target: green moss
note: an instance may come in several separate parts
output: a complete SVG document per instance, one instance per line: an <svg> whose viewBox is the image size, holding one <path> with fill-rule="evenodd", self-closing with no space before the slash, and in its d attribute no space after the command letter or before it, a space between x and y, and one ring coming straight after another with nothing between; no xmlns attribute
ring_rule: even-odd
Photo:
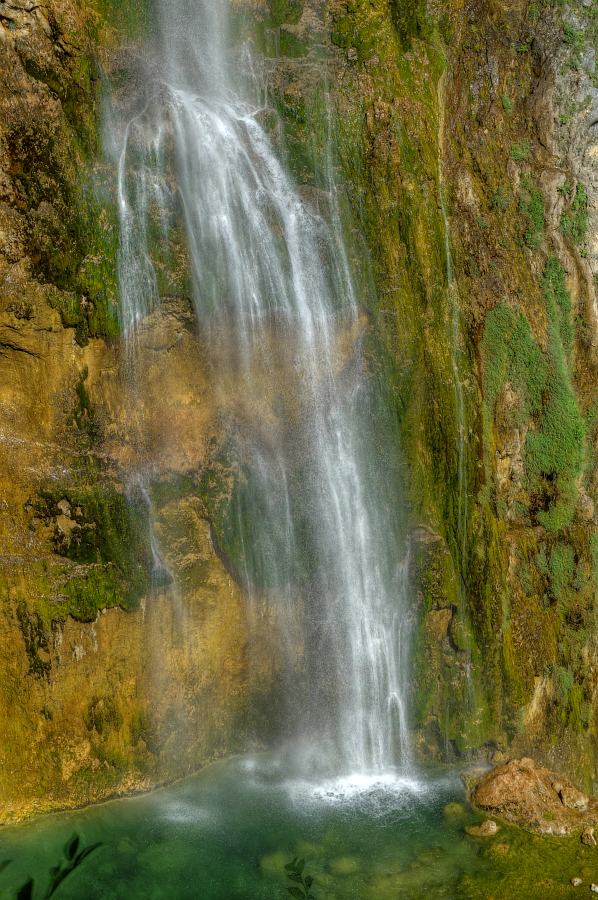
<svg viewBox="0 0 598 900"><path fill-rule="evenodd" d="M590 537L590 548L592 567L592 573L594 588L598 593L598 534L592 534Z"/></svg>
<svg viewBox="0 0 598 900"><path fill-rule="evenodd" d="M576 69L580 66L582 52L585 44L584 32L568 22L564 22L562 34L564 43L566 44L570 52L568 60L568 64L572 69Z"/></svg>
<svg viewBox="0 0 598 900"><path fill-rule="evenodd" d="M16 615L23 639L29 667L27 673L38 678L49 678L51 667L49 659L49 641L47 632L42 618L38 612L29 610L25 602L21 601L16 605Z"/></svg>
<svg viewBox="0 0 598 900"><path fill-rule="evenodd" d="M75 386L76 401L69 424L74 424L80 432L93 442L98 437L98 426L94 412L87 389L86 384L88 377L88 370L85 366Z"/></svg>
<svg viewBox="0 0 598 900"><path fill-rule="evenodd" d="M198 488L193 477L189 475L180 475L152 483L151 488L151 493L152 501L159 508L164 506L185 496L198 494L205 497L209 492L207 485L209 478L207 473L203 475L203 480ZM223 483L219 481L219 486L222 491Z"/></svg>
<svg viewBox="0 0 598 900"><path fill-rule="evenodd" d="M119 37L136 40L140 39L148 28L152 20L152 10L153 0L128 0L125 4L117 0L91 0L91 4L99 14L99 24L107 25L117 30Z"/></svg>
<svg viewBox="0 0 598 900"><path fill-rule="evenodd" d="M431 30L431 25L428 18L427 5L425 0L391 0L391 7L393 20L402 48L407 50L414 39L424 39L429 37Z"/></svg>
<svg viewBox="0 0 598 900"><path fill-rule="evenodd" d="M495 193L493 194L491 202L492 207L500 212L505 212L511 204L511 195L509 189L503 185L499 185Z"/></svg>
<svg viewBox="0 0 598 900"><path fill-rule="evenodd" d="M572 352L574 339L571 297L567 287L565 271L557 258L553 256L548 259L545 267L543 279L543 291L549 314L554 320L555 310L562 345L567 355Z"/></svg>
<svg viewBox="0 0 598 900"><path fill-rule="evenodd" d="M123 720L114 697L106 695L104 696L95 696L89 703L84 716L84 720L88 731L96 731L100 736L109 729L117 730L121 727Z"/></svg>
<svg viewBox="0 0 598 900"><path fill-rule="evenodd" d="M538 505L537 520L550 530L558 531L570 523L577 500L577 481L582 472L585 455L585 423L578 406L567 365L567 356L572 343L571 304L562 268L554 257L546 263L543 281L543 293L546 304L549 332L548 354L544 354L537 346L526 320L521 313L503 305L496 306L487 317L482 345L484 364L484 426L487 447L498 393L506 382L510 382L521 397L517 425L521 426L533 418L537 427L528 431L525 448L524 461L529 485Z"/></svg>
<svg viewBox="0 0 598 900"><path fill-rule="evenodd" d="M84 576L71 578L65 585L63 589L67 601L66 612L74 618L80 621L91 622L95 620L99 611L110 608L119 607L126 609L135 609L139 598L137 592L129 594L128 585L124 584L122 578L115 567L109 566L102 567L98 566L88 570Z"/></svg>
<svg viewBox="0 0 598 900"><path fill-rule="evenodd" d="M571 587L574 575L574 555L573 548L569 545L559 543L552 550L549 563L550 586L552 595L555 601L560 602L564 601L567 593Z"/></svg>
<svg viewBox="0 0 598 900"><path fill-rule="evenodd" d="M490 428L499 392L508 381L518 393L520 401L518 425L523 426L530 418L538 415L542 406L542 399L547 377L547 364L533 337L528 321L520 311L499 303L487 316L481 348L484 365L484 427L487 446L490 438Z"/></svg>
<svg viewBox="0 0 598 900"><path fill-rule="evenodd" d="M563 705L567 705L569 700L569 696L574 684L574 678L573 674L561 666L557 666L555 669L554 676L555 686L560 700Z"/></svg>
<svg viewBox="0 0 598 900"><path fill-rule="evenodd" d="M270 16L272 24L276 26L284 24L293 24L298 22L303 12L304 4L304 0L270 0Z"/></svg>
<svg viewBox="0 0 598 900"><path fill-rule="evenodd" d="M565 312L570 304L561 293L562 285L557 262L552 258L546 265L543 284L548 322L548 349L550 361L550 376L538 430L527 435L525 462L532 490L542 490L548 503L546 508L538 511L537 520L549 530L557 531L567 526L572 519L578 496L577 482L582 472L585 458L585 423L576 398L567 364L566 354L562 336L563 308Z"/></svg>
<svg viewBox="0 0 598 900"><path fill-rule="evenodd" d="M510 155L513 160L518 161L524 161L528 159L530 155L530 148L528 144L515 144L511 146Z"/></svg>
<svg viewBox="0 0 598 900"><path fill-rule="evenodd" d="M50 527L55 552L79 565L87 566L84 572L65 570L69 577L63 587L63 593L67 601L66 610L55 610L58 617L67 612L74 617L87 621L95 619L98 610L116 606L132 610L148 589L151 566L151 550L149 544L149 528L147 508L140 497L127 498L107 484L100 484L94 488L80 488L66 487L43 491L34 505L35 514Z"/></svg>
<svg viewBox="0 0 598 900"><path fill-rule="evenodd" d="M588 225L588 199L586 187L581 183L577 183L575 194L568 208L563 211L560 222L561 230L564 236L569 239L578 247L583 247L586 241Z"/></svg>
<svg viewBox="0 0 598 900"><path fill-rule="evenodd" d="M545 214L544 211L544 199L541 191L535 188L529 180L525 180L524 185L525 194L520 201L520 211L527 220L527 225L524 235L525 242L528 247L535 250L539 249L544 239Z"/></svg>

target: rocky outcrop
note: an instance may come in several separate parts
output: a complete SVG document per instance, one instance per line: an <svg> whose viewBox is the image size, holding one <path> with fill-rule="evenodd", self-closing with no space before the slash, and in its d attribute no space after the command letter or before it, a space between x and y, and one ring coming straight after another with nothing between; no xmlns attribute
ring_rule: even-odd
<svg viewBox="0 0 598 900"><path fill-rule="evenodd" d="M530 758L514 759L494 769L469 783L472 803L485 812L532 831L543 834L566 835L576 831L581 833L581 841L595 846L594 829L598 824L598 800L590 797L578 789L566 778L537 764Z"/></svg>

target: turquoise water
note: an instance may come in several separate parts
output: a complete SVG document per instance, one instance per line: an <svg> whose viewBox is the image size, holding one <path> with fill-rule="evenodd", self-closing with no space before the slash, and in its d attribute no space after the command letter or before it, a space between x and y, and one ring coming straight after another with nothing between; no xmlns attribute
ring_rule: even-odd
<svg viewBox="0 0 598 900"><path fill-rule="evenodd" d="M201 774L163 790L86 809L42 818L32 823L0 831L0 860L14 860L0 876L4 897L15 897L15 889L32 874L40 898L48 882L48 870L60 860L63 845L75 831L86 845L100 840L103 844L59 887L56 898L92 898L240 900L287 897L284 865L297 855L306 858L305 872L313 875L316 898L379 900L402 898L541 898L580 896L568 883L573 874L583 876L587 894L590 880L598 880L598 854L575 839L545 839L503 827L494 839L476 839L464 834L464 827L481 819L467 806L458 773L428 773L420 780L351 780L314 784L282 777L270 757L219 762Z"/></svg>

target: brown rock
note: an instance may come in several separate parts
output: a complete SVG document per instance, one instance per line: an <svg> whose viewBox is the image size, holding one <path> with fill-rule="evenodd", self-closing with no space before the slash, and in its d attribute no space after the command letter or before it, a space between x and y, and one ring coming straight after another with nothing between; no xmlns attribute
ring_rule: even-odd
<svg viewBox="0 0 598 900"><path fill-rule="evenodd" d="M596 846L597 842L596 838L594 834L594 828L588 825L583 828L581 835L581 842L588 846Z"/></svg>
<svg viewBox="0 0 598 900"><path fill-rule="evenodd" d="M582 793L567 779L537 765L530 758L521 758L497 767L477 781L471 790L472 802L478 807L495 815L536 832L548 834L563 835L577 829L586 828L593 833L593 827L598 824L598 801Z"/></svg>
<svg viewBox="0 0 598 900"><path fill-rule="evenodd" d="M580 791L567 781L557 781L553 783L553 787L565 807L572 809L586 810L589 802L589 797Z"/></svg>

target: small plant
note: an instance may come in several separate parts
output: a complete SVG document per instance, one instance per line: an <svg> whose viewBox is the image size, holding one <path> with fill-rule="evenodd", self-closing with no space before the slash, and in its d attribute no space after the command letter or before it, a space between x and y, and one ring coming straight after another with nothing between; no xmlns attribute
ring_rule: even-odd
<svg viewBox="0 0 598 900"><path fill-rule="evenodd" d="M512 159L515 161L524 161L528 159L530 155L530 148L528 144L522 145L518 144L514 144L511 148L510 154Z"/></svg>
<svg viewBox="0 0 598 900"><path fill-rule="evenodd" d="M305 859L294 858L293 861L285 865L285 870L288 878L295 883L291 886L287 887L287 891L290 895L298 900L316 900L315 895L311 893L311 888L313 884L313 878L309 875L304 875Z"/></svg>
<svg viewBox="0 0 598 900"><path fill-rule="evenodd" d="M569 198L573 191L573 185L567 179L563 184L558 187L558 192L561 196L565 198Z"/></svg>
<svg viewBox="0 0 598 900"><path fill-rule="evenodd" d="M524 187L528 196L520 200L520 211L527 219L528 224L524 236L526 245L532 249L537 250L542 244L544 237L544 202L542 193L531 183L531 179L524 182Z"/></svg>
<svg viewBox="0 0 598 900"><path fill-rule="evenodd" d="M509 207L511 200L511 196L507 188L502 185L500 185L492 198L491 204L494 209L503 212Z"/></svg>
<svg viewBox="0 0 598 900"><path fill-rule="evenodd" d="M513 110L513 103L509 96L505 94L502 97L502 103L503 109L507 114L511 114Z"/></svg>
<svg viewBox="0 0 598 900"><path fill-rule="evenodd" d="M65 879L77 869L88 856L101 846L100 842L80 849L80 837L74 833L65 845L63 850L64 858L55 866L50 869L50 882L44 894L40 896L40 900L47 900L54 895ZM33 900L35 883L33 878L29 878L16 892L14 900ZM0 873L10 864L11 860L0 862Z"/></svg>
<svg viewBox="0 0 598 900"><path fill-rule="evenodd" d="M571 24L566 22L563 26L563 41L569 48L571 52L571 56L569 60L569 67L575 70L579 67L581 60L581 56L584 45L584 38L583 31L576 28Z"/></svg>
<svg viewBox="0 0 598 900"><path fill-rule="evenodd" d="M577 184L574 197L569 208L563 212L560 223L562 232L564 236L569 238L577 247L582 247L586 238L588 226L588 198L587 191L582 182Z"/></svg>

